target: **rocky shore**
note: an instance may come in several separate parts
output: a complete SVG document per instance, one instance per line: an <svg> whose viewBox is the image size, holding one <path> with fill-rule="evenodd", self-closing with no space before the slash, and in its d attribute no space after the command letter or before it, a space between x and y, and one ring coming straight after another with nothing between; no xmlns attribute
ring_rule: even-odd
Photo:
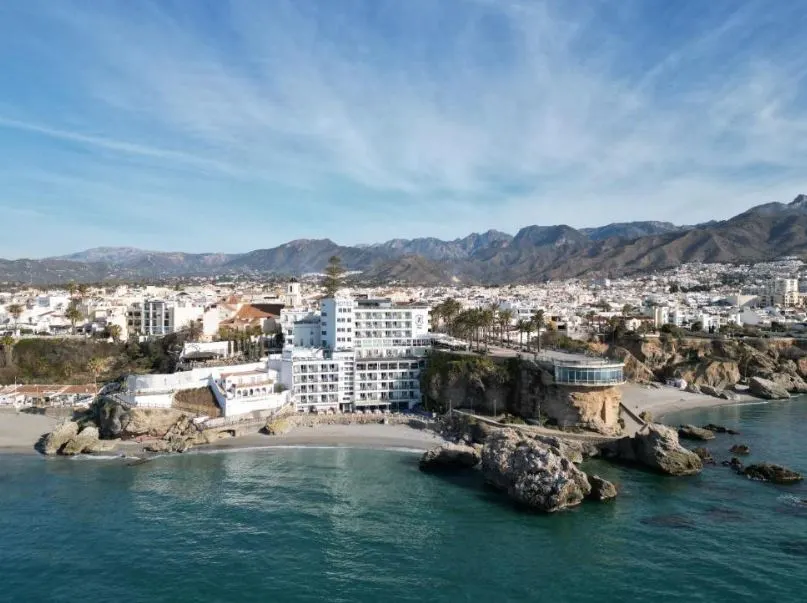
<svg viewBox="0 0 807 603"><path fill-rule="evenodd" d="M422 456L420 466L423 471L451 471L472 469L481 471L487 484L504 492L519 505L537 511L550 513L576 506L587 500L604 501L618 496L616 486L596 475L588 475L577 466L586 459L598 456L608 460L633 465L667 475L684 476L699 473L703 467L701 459L694 453L680 446L676 431L661 425L650 424L634 436L597 442L536 433L528 428L500 427L470 417L454 415L443 419L442 434L454 442L431 449Z"/></svg>

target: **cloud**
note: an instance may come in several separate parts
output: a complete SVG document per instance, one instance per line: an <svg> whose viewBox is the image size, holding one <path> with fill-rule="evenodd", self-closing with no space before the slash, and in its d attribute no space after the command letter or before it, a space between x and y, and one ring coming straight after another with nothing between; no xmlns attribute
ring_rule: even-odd
<svg viewBox="0 0 807 603"><path fill-rule="evenodd" d="M58 32L52 44L38 46L35 67L54 82L69 81L63 107L8 102L0 108L0 127L67 142L104 155L103 169L76 167L84 179L143 181L141 195L171 195L212 207L221 199L186 183L196 177L237 189L239 197L228 200L230 210L259 211L257 198L271 199L262 207L277 219L273 243L297 236L328 236L346 242L397 236L455 236L493 226L510 231L530 223L592 224L592 220L664 219L696 221L745 209L746 204L790 198L806 185L807 125L804 89L807 59L800 46L798 7L787 4L677 2L661 11L640 1L610 5L588 2L549 3L482 0L347 1L223 1L214 3L36 2L6 22ZM155 190L149 190L149 172L160 174ZM329 222L313 226L310 217L329 215Z"/></svg>

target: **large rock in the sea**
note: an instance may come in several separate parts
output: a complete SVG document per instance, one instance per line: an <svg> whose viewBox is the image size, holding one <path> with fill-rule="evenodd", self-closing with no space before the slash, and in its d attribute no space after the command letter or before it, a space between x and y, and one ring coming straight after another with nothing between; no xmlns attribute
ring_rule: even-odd
<svg viewBox="0 0 807 603"><path fill-rule="evenodd" d="M688 424L686 425L680 425L678 431L678 437L683 439L707 441L715 438L715 433L709 430L697 427L693 425Z"/></svg>
<svg viewBox="0 0 807 603"><path fill-rule="evenodd" d="M419 462L420 469L425 471L449 469L462 469L475 467L481 461L481 456L478 450L471 446L447 443L443 445L433 448L424 453Z"/></svg>
<svg viewBox="0 0 807 603"><path fill-rule="evenodd" d="M639 464L658 472L676 476L693 475L701 472L703 467L701 460L696 454L682 447L679 442L677 432L670 428L659 424L649 423L632 437L626 437L613 442L606 443L601 448L604 457L629 463Z"/></svg>
<svg viewBox="0 0 807 603"><path fill-rule="evenodd" d="M789 399L790 395L786 388L770 380L759 377L751 377L749 385L749 389L750 393L758 397L771 400L782 399Z"/></svg>
<svg viewBox="0 0 807 603"><path fill-rule="evenodd" d="M546 512L552 512L580 504L591 490L587 476L575 466L573 462L559 454L555 448L543 444L533 439L524 437L513 430L506 429L490 434L482 452L482 470L487 481L496 487L506 491L511 498L534 509Z"/></svg>
<svg viewBox="0 0 807 603"><path fill-rule="evenodd" d="M743 455L748 455L751 453L749 445L744 444L736 444L731 447L729 451L734 454Z"/></svg>
<svg viewBox="0 0 807 603"><path fill-rule="evenodd" d="M597 475L589 475L588 479L591 486L591 491L587 497L590 500L602 501L615 498L618 493L615 485L611 482Z"/></svg>
<svg viewBox="0 0 807 603"><path fill-rule="evenodd" d="M539 435L533 435L532 438L541 443L557 449L558 453L577 464L582 463L585 457L589 456L593 456L584 444L580 441L560 438L555 436Z"/></svg>
<svg viewBox="0 0 807 603"><path fill-rule="evenodd" d="M723 426L710 423L701 427L703 429L711 431L715 433L735 435L739 435L741 432Z"/></svg>
<svg viewBox="0 0 807 603"><path fill-rule="evenodd" d="M50 433L43 437L37 445L37 447L43 454L50 455L54 455L59 454L66 445L79 434L79 424L74 421L66 421L57 425Z"/></svg>
<svg viewBox="0 0 807 603"><path fill-rule="evenodd" d="M802 480L803 476L797 472L777 464L763 463L758 464L753 464L746 467L743 472L748 478L761 481L766 481L779 484L791 484Z"/></svg>

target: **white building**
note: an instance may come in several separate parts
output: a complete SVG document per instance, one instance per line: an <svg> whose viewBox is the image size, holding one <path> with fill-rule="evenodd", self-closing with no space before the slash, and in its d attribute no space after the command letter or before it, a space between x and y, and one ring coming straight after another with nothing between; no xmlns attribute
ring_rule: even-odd
<svg viewBox="0 0 807 603"><path fill-rule="evenodd" d="M799 282L797 278L777 278L769 281L765 286L764 292L760 297L760 305L764 307L776 306L785 307L790 307L800 305L799 286Z"/></svg>
<svg viewBox="0 0 807 603"><path fill-rule="evenodd" d="M133 303L127 310L127 329L130 334L137 334L145 336L164 336L179 330L188 325L189 322L202 319L204 314L204 307L186 302L176 302L154 299L149 299Z"/></svg>
<svg viewBox="0 0 807 603"><path fill-rule="evenodd" d="M343 296L320 300L320 316L309 316L295 323L291 343L283 352L282 357L270 360L292 391L299 410L343 410L362 407L409 408L421 401L419 378L431 340L428 308L424 306L396 305L388 299L355 299ZM283 369L280 364L291 365Z"/></svg>

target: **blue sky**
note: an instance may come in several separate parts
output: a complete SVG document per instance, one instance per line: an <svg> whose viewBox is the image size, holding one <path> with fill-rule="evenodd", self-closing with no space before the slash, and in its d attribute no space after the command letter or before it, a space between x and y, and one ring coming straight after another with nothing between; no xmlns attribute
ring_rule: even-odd
<svg viewBox="0 0 807 603"><path fill-rule="evenodd" d="M790 200L807 189L807 58L804 48L807 8L803 2L670 0L533 2L525 0L97 0L8 0L0 4L0 134L0 258L44 257L102 245L123 245L165 250L237 252L276 245L291 239L328 237L344 245L418 236L452 238L492 227L512 233L524 225L566 223L576 228L644 218L689 223L730 216L758 203Z"/></svg>

